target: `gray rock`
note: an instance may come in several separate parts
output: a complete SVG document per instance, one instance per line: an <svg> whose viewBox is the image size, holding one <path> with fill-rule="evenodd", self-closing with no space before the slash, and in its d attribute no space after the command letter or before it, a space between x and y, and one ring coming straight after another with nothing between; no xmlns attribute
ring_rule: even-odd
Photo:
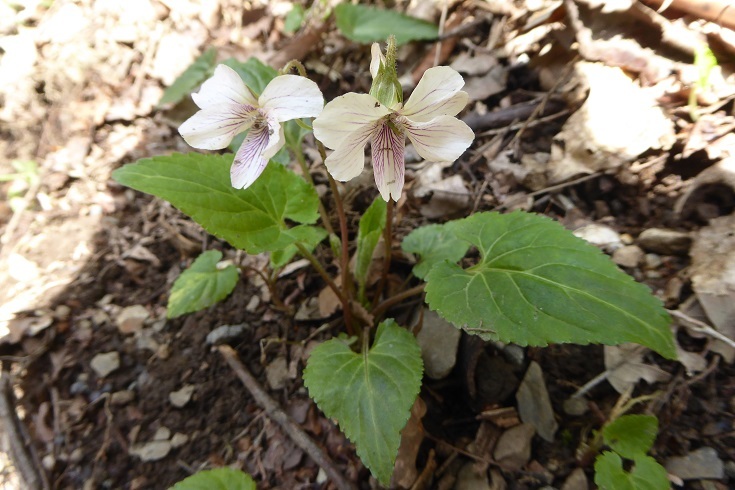
<svg viewBox="0 0 735 490"><path fill-rule="evenodd" d="M136 456L145 462L157 461L167 456L171 450L172 446L170 441L166 440L155 440L150 442L133 445L130 450L130 454Z"/></svg>
<svg viewBox="0 0 735 490"><path fill-rule="evenodd" d="M98 354L93 357L90 363L90 366L101 379L105 377L120 367L120 357L118 352L112 351L114 352L102 353Z"/></svg>
<svg viewBox="0 0 735 490"><path fill-rule="evenodd" d="M622 246L622 242L619 234L614 230L608 226L593 223L579 228L573 232L574 235L585 240L589 243L598 247L608 252L612 252Z"/></svg>
<svg viewBox="0 0 735 490"><path fill-rule="evenodd" d="M722 479L725 474L723 462L719 458L716 450L710 447L702 447L683 456L669 458L665 465L666 470L670 473L684 480L699 479Z"/></svg>
<svg viewBox="0 0 735 490"><path fill-rule="evenodd" d="M516 396L520 417L523 422L534 426L539 435L544 439L553 443L555 433L558 427L558 423L556 422L548 393L540 366L535 362L531 362L525 375L517 391Z"/></svg>
<svg viewBox="0 0 735 490"><path fill-rule="evenodd" d="M265 371L267 381L272 390L276 390L281 389L285 386L285 382L288 376L288 368L286 359L283 357L279 357L266 366Z"/></svg>
<svg viewBox="0 0 735 490"><path fill-rule="evenodd" d="M589 483L586 474L582 468L576 468L567 478L563 484L560 490L589 490Z"/></svg>
<svg viewBox="0 0 735 490"><path fill-rule="evenodd" d="M531 456L531 442L536 430L532 425L524 423L506 430L499 438L493 454L495 460L503 465L503 467L513 471L519 470L527 464Z"/></svg>
<svg viewBox="0 0 735 490"><path fill-rule="evenodd" d="M236 325L222 325L216 328L207 334L205 342L209 345L220 345L239 338L245 333L245 324L240 324Z"/></svg>
<svg viewBox="0 0 735 490"><path fill-rule="evenodd" d="M639 247L635 245L627 245L615 250L612 256L612 260L617 264L623 267L632 268L637 267L641 262L644 256L643 250Z"/></svg>
<svg viewBox="0 0 735 490"><path fill-rule="evenodd" d="M457 479L454 486L454 490L493 490L489 483L486 471L478 472L475 462L467 462L460 470L457 475Z"/></svg>
<svg viewBox="0 0 735 490"><path fill-rule="evenodd" d="M571 397L563 402L563 409L566 414L574 416L580 416L586 413L589 409L588 402L585 398L581 397Z"/></svg>
<svg viewBox="0 0 735 490"><path fill-rule="evenodd" d="M116 324L120 332L124 334L128 334L136 332L140 330L149 316L148 310L142 305L134 305L123 308L116 318Z"/></svg>
<svg viewBox="0 0 735 490"><path fill-rule="evenodd" d="M186 384L181 389L169 393L169 400L172 405L178 408L181 408L188 404L192 397L195 387L194 385Z"/></svg>
<svg viewBox="0 0 735 490"><path fill-rule="evenodd" d="M425 308L422 327L416 338L421 350L425 371L428 377L435 379L443 379L450 373L456 363L458 346L461 335L461 331L442 318L435 312Z"/></svg>
<svg viewBox="0 0 735 490"><path fill-rule="evenodd" d="M689 233L673 230L658 228L650 228L642 232L639 236L637 242L640 247L649 252L653 252L665 255L684 255L688 253L692 243L692 239Z"/></svg>

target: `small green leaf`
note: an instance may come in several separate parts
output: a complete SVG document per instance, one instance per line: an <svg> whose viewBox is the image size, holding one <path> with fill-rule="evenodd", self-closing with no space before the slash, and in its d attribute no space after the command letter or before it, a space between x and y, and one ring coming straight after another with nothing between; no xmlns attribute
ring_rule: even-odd
<svg viewBox="0 0 735 490"><path fill-rule="evenodd" d="M414 336L391 320L387 320L378 326L373 346L369 351L362 354L354 353L343 339L332 339L316 347L312 353L305 368L303 378L310 395L327 417L336 419L346 436L355 443L358 455L376 478L384 485L389 484L400 442L400 433L408 420L411 408L420 389L423 367L420 350Z"/></svg>
<svg viewBox="0 0 735 490"><path fill-rule="evenodd" d="M414 40L420 40L435 39L438 35L438 29L436 25L398 12L360 5L356 5L348 3L340 3L335 9L335 17L337 26L344 36L354 41L363 43L378 42L384 42L390 34L395 35L397 44L402 44Z"/></svg>
<svg viewBox="0 0 735 490"><path fill-rule="evenodd" d="M426 278L427 303L443 317L467 331L483 338L526 345L544 346L550 343L591 343L616 344L631 342L642 344L671 359L677 358L668 314L646 286L636 282L597 249L550 219L527 213L515 212L510 214L480 213L453 223L450 229L457 237L477 247L481 256L479 263L465 270L448 261L434 265Z"/></svg>
<svg viewBox="0 0 735 490"><path fill-rule="evenodd" d="M256 490L256 484L249 475L241 471L225 467L211 470L201 471L175 484L170 490Z"/></svg>
<svg viewBox="0 0 735 490"><path fill-rule="evenodd" d="M214 250L203 252L175 281L171 291L168 304L167 317L172 318L204 309L226 298L234 288L239 278L238 269L234 266L230 265L221 270L217 268L217 263L222 259L222 252Z"/></svg>
<svg viewBox="0 0 735 490"><path fill-rule="evenodd" d="M646 454L652 447L658 432L658 421L655 416L643 415L625 415L606 425L603 430L604 442L620 455L629 459L633 459L636 455Z"/></svg>
<svg viewBox="0 0 735 490"><path fill-rule="evenodd" d="M360 219L357 238L356 262L355 269L355 275L359 285L360 296L363 296L365 286L374 250L386 225L386 202L378 195Z"/></svg>
<svg viewBox="0 0 735 490"><path fill-rule="evenodd" d="M267 65L266 65L256 58L252 57L245 62L241 62L233 58L229 58L223 61L223 64L227 65L238 73L248 87L257 95L261 94L270 81L278 75L278 71Z"/></svg>
<svg viewBox="0 0 735 490"><path fill-rule="evenodd" d="M293 4L292 8L286 16L284 23L284 31L290 34L296 32L301 26L303 24L305 13L304 7L300 4Z"/></svg>
<svg viewBox="0 0 735 490"><path fill-rule="evenodd" d="M323 228L306 225L290 228L291 235L304 245L310 252L329 234ZM277 269L282 267L288 264L298 252L296 245L290 245L282 249L272 252L270 258L272 268Z"/></svg>
<svg viewBox="0 0 735 490"><path fill-rule="evenodd" d="M159 107L170 103L177 103L196 89L206 78L212 74L216 59L216 48L210 48L202 54L165 90L161 99L158 104Z"/></svg>
<svg viewBox="0 0 735 490"><path fill-rule="evenodd" d="M286 223L286 219L305 224L312 224L317 220L319 200L315 190L301 178L283 166L270 163L251 187L246 190L231 188L229 171L234 155L208 155L189 153L142 159L132 164L125 165L113 172L113 178L120 183L134 189L154 195L168 201L193 219L210 233L227 241L235 247L252 254L283 249L301 238L296 228L290 228Z"/></svg>
<svg viewBox="0 0 735 490"><path fill-rule="evenodd" d="M623 462L619 455L610 451L606 451L597 457L595 464L595 482L601 490L668 490L670 486L666 470L651 456L640 455L633 459L635 464L631 472L626 472L623 466Z"/></svg>
<svg viewBox="0 0 735 490"><path fill-rule="evenodd" d="M469 243L456 237L455 233L450 229L454 222L450 222L443 225L430 225L417 228L403 239L402 248L405 252L419 255L420 259L413 269L413 274L420 279L424 279L433 266L446 260L457 262L465 256L470 247Z"/></svg>

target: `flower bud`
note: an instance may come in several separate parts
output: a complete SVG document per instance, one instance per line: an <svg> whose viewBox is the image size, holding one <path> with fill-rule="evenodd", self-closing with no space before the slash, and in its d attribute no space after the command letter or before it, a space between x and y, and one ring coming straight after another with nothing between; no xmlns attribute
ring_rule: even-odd
<svg viewBox="0 0 735 490"><path fill-rule="evenodd" d="M382 54L378 45L374 43L372 51L371 72L373 76L373 81L369 93L385 106L389 108L393 108L403 102L403 97L402 88L398 80L396 69L396 47L395 38L392 34L388 39L387 44L387 48L385 58Z"/></svg>

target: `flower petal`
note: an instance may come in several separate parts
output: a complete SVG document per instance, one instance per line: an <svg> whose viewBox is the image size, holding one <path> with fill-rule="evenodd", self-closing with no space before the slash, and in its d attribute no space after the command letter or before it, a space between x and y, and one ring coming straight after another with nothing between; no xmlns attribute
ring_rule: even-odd
<svg viewBox="0 0 735 490"><path fill-rule="evenodd" d="M269 160L285 145L284 130L282 125L274 119L268 119L269 140L268 144L263 151L263 157L268 160Z"/></svg>
<svg viewBox="0 0 735 490"><path fill-rule="evenodd" d="M376 123L364 125L345 137L339 147L326 158L325 164L331 175L336 179L342 181L347 181L360 175L364 167L364 149L367 143L378 129Z"/></svg>
<svg viewBox="0 0 735 490"><path fill-rule="evenodd" d="M195 148L212 150L224 148L229 144L235 135L248 129L258 116L258 112L251 106L236 104L222 104L200 110L182 124L179 128L179 133L189 145Z"/></svg>
<svg viewBox="0 0 735 490"><path fill-rule="evenodd" d="M382 52L379 43L373 43L371 47L371 61L369 70L373 79L377 76L379 68L381 63L385 64L385 57Z"/></svg>
<svg viewBox="0 0 735 490"><path fill-rule="evenodd" d="M453 116L463 109L468 100L467 94L459 91L465 83L462 76L452 68L443 66L428 68L405 104L401 113L414 121L421 122L426 122L439 115L446 115Z"/></svg>
<svg viewBox="0 0 735 490"><path fill-rule="evenodd" d="M223 104L239 104L257 107L257 102L254 96L244 83L239 75L233 69L226 65L220 64L216 68L213 76L207 80L202 84L198 93L192 93L192 98L196 105L202 109Z"/></svg>
<svg viewBox="0 0 735 490"><path fill-rule="evenodd" d="M378 102L373 96L366 94L349 93L334 99L327 104L321 114L313 121L314 136L330 149L337 149L349 135L361 129L367 125L371 126L381 118L389 114L390 110Z"/></svg>
<svg viewBox="0 0 735 490"><path fill-rule="evenodd" d="M231 167L231 182L233 187L240 189L246 189L258 178L265 168L269 160L263 156L263 152L269 145L270 140L269 133L269 125L264 125L257 128L253 127L246 137L238 151Z"/></svg>
<svg viewBox="0 0 735 490"><path fill-rule="evenodd" d="M395 202L399 200L404 183L404 172L405 164L404 160L405 140L405 134L395 132L388 124L384 124L374 133L371 146L372 150L372 158L375 181L382 198L387 202L391 197Z"/></svg>
<svg viewBox="0 0 735 490"><path fill-rule="evenodd" d="M471 144L475 136L473 131L463 122L451 116L440 116L428 122L422 122L406 121L405 126L407 135L413 144L418 154L424 159L435 162L452 162L459 158Z"/></svg>
<svg viewBox="0 0 735 490"><path fill-rule="evenodd" d="M259 105L272 117L281 122L304 117L316 117L321 113L324 103L322 94L315 82L304 77L293 75L282 75L276 77L268 84L259 98Z"/></svg>

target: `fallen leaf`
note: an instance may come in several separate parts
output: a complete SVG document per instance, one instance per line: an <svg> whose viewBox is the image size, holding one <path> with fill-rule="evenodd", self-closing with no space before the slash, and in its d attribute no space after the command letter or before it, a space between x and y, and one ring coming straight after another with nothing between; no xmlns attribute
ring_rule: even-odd
<svg viewBox="0 0 735 490"><path fill-rule="evenodd" d="M615 346L604 346L604 357L605 367L609 372L607 377L608 381L618 393L624 393L630 388L634 386L642 379L651 384L657 382L666 381L671 377L668 373L655 366L644 363L643 356L649 349L636 344L623 344Z"/></svg>

